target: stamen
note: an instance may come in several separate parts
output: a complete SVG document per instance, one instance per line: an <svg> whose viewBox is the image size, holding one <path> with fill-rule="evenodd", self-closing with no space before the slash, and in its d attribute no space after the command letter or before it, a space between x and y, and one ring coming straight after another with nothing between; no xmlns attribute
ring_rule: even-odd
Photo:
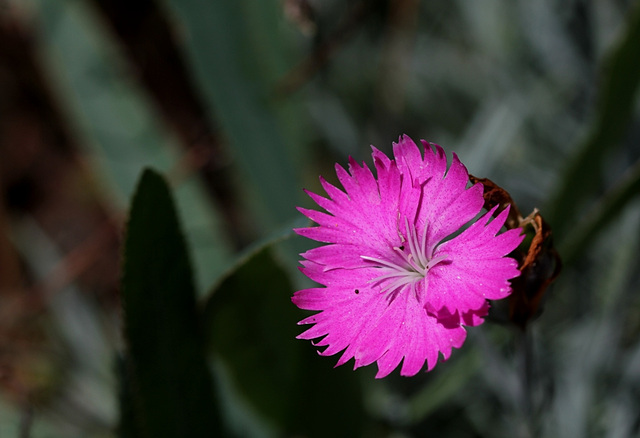
<svg viewBox="0 0 640 438"><path fill-rule="evenodd" d="M448 256L447 254L441 254L431 259L427 264L426 268L427 270L432 268L436 265L446 260L447 260Z"/></svg>
<svg viewBox="0 0 640 438"><path fill-rule="evenodd" d="M428 263L428 256L426 252L426 248L427 232L429 224L426 221L425 224L423 228L423 232L421 246L421 250L422 248L421 255L422 253L424 257L425 267Z"/></svg>
<svg viewBox="0 0 640 438"><path fill-rule="evenodd" d="M392 262L385 260L377 258L365 256L360 256L362 259L373 262L384 266L379 266L380 268L385 267L393 269L400 271L404 271L404 268Z"/></svg>
<svg viewBox="0 0 640 438"><path fill-rule="evenodd" d="M408 220L405 216L405 227L407 234L407 238L409 242L410 249L410 253L416 257L419 262L421 261L419 244L416 240L415 231L415 227L410 227Z"/></svg>
<svg viewBox="0 0 640 438"><path fill-rule="evenodd" d="M361 256L362 259L371 262L373 266L381 270L382 275L376 277L368 282L373 283L386 283L381 286L381 293L391 293L404 286L409 286L410 292L420 301L418 294L417 282L425 278L430 269L449 258L447 254L440 254L430 259L430 253L427 253L427 240L428 224L425 224L420 237L415 226L410 224L405 216L405 236L398 230L402 245L392 248L401 258L404 263L400 263L375 257Z"/></svg>

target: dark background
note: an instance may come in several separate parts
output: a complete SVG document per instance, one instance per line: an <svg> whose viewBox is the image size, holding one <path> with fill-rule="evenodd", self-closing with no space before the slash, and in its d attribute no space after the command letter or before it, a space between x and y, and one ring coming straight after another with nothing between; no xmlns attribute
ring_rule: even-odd
<svg viewBox="0 0 640 438"><path fill-rule="evenodd" d="M640 280L637 257L640 247L640 132L637 87L640 74L640 9L637 2L581 0L381 1L246 0L236 1L4 0L0 10L0 436L114 436L119 419L114 355L121 350L119 291L122 234L129 201L143 167L154 166L170 180L190 249L200 296L205 298L237 255L253 243L299 223L295 205L312 206L301 188L319 191L318 174L335 182L334 162L345 164L348 156L368 162L371 143L388 152L401 133L435 142L457 153L473 175L490 178L508 190L525 215L538 207L553 229L555 243L565 263L563 273L547 293L542 315L523 333L509 324L489 323L471 330L465 346L432 372L408 379L395 375L374 382L374 370L331 369L337 358L314 357L310 364L349 383L345 394L310 392L318 424L329 421L321 409L340 399L355 400L348 431L366 436L502 436L625 437L640 434ZM225 400L224 416L240 436L294 436L283 410L306 403L290 389L269 385L280 358L263 358L258 351L242 365L268 393L268 404L233 378L233 361L214 354L211 361ZM287 301L294 290L307 284L296 269L297 252L309 244L296 237L276 247L276 260L285 277L263 285L262 294L278 293L281 304L267 310L297 333L296 321L305 317ZM249 298L228 303L238 321L267 311ZM302 363L287 364L304 386L320 375ZM300 435L319 436L332 428L310 425ZM304 350L315 356L311 344L297 341ZM269 320L255 330L270 331Z"/></svg>

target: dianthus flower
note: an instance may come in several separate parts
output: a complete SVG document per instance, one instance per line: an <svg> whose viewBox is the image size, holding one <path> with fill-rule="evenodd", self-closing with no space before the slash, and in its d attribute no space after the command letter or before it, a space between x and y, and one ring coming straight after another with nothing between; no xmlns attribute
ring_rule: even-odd
<svg viewBox="0 0 640 438"><path fill-rule="evenodd" d="M440 353L446 361L454 347L460 348L466 337L465 326L480 325L488 311L488 300L504 299L511 291L509 280L519 275L516 260L505 256L518 246L522 239L518 228L498 234L507 217L508 209L498 213L495 207L464 229L483 208L483 186L479 183L469 187L469 173L454 153L449 169L442 147L422 141L424 152L406 135L393 144L394 160L372 146L377 179L365 163L361 167L350 157L348 171L336 164L336 173L345 192L319 178L328 198L307 191L308 195L327 212L298 208L302 213L319 225L295 230L299 235L328 244L304 252L301 271L309 278L324 286L300 290L291 299L298 308L320 312L301 320L298 324L314 324L297 338L312 340L320 338L314 345L325 348L318 353L326 357L343 351L336 366L355 358L355 368L378 362L377 379L386 376L402 362L401 375L412 376L421 370L426 362L428 371L435 367Z"/></svg>

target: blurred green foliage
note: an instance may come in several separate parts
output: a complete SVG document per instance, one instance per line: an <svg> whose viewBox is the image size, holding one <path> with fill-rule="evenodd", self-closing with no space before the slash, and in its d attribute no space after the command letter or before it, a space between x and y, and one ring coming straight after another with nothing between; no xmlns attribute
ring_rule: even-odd
<svg viewBox="0 0 640 438"><path fill-rule="evenodd" d="M200 0L180 1L170 2L177 14L176 18L185 26L187 34L185 50L194 67L194 73L214 116L229 139L229 145L239 168L252 190L256 214L262 219L255 225L266 230L291 218L296 202L300 200L299 181L294 165L292 139L286 136L286 124L299 124L299 115L289 112L294 118L286 121L278 118L278 103L270 99L275 80L286 71L282 58L287 50L278 23L282 11L278 2L247 1L235 2L212 2Z"/></svg>
<svg viewBox="0 0 640 438"><path fill-rule="evenodd" d="M220 153L213 171L234 194L228 199L212 196L212 184L189 159L190 147L158 104L126 47L91 0L31 1L12 6L31 19L42 69L81 146L81 155L115 216L129 216L121 291L124 313L100 305L73 283L47 302L48 329L69 353L50 359L64 362L66 373L51 397L35 406L14 397L10 387L0 401L0 436L118 436L136 436L141 414L149 436L196 436L177 425L181 420L214 434L222 427L235 436L362 436L533 437L638 436L640 429L640 280L636 255L640 250L640 145L637 55L640 43L640 7L639 2L462 0L452 2L267 0L131 2L130 9L157 3L170 29ZM301 188L319 192L318 174L335 183L333 164L351 155L358 161L368 160L370 143L387 152L401 133L442 144L448 152L456 151L473 175L490 178L509 191L525 215L537 206L549 221L559 250L569 263L547 295L542 315L523 334L517 328L490 322L470 331L463 349L432 371L407 380L395 374L377 382L371 369L332 368L336 358L319 357L310 343L295 340L303 314L289 302L292 292L310 284L295 268L297 256L308 244L290 233L298 205L311 206ZM32 274L41 279L63 256L30 215L15 216L11 240ZM236 232L243 247L233 244Z"/></svg>

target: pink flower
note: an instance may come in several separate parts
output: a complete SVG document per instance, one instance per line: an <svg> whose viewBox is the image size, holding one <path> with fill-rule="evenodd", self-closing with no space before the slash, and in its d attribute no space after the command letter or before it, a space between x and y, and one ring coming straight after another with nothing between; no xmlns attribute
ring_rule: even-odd
<svg viewBox="0 0 640 438"><path fill-rule="evenodd" d="M493 220L494 208L461 232L461 228L475 218L483 207L483 188L480 183L468 188L469 178L467 170L455 154L448 170L446 156L442 148L422 141L424 152L406 135L393 145L394 160L372 146L377 179L363 162L362 168L350 157L348 171L336 164L337 176L346 193L320 178L329 199L307 191L312 199L328 213L300 208L302 213L320 226L294 230L300 235L327 244L303 253L302 273L323 286L296 292L291 300L300 308L320 312L302 320L299 324L314 324L297 337L310 340L321 338L314 345L326 348L319 354L326 356L343 352L336 366L355 358L355 368L378 362L377 378L386 376L402 362L401 375L414 376L427 362L427 371L434 367L441 352L445 361L450 355L453 347L460 348L466 337L465 326L480 325L488 311L488 300L504 299L511 292L509 280L519 275L516 260L506 257L523 239L518 228L498 234L507 217L508 210L501 211Z"/></svg>

